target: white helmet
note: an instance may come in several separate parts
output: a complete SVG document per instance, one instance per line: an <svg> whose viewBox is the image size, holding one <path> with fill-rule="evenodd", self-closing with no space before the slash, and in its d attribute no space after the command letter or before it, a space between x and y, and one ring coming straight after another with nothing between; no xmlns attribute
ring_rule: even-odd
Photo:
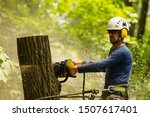
<svg viewBox="0 0 150 117"><path fill-rule="evenodd" d="M107 27L107 30L120 30L125 29L129 30L129 27L127 22L124 18L120 17L115 17L111 19L110 18L110 22L109 20Z"/></svg>

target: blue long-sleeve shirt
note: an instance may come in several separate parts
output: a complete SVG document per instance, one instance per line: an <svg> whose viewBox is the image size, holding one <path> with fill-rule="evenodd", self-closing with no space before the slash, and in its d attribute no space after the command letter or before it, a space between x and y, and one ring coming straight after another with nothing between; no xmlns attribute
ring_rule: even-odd
<svg viewBox="0 0 150 117"><path fill-rule="evenodd" d="M77 67L79 73L90 72L102 72L106 71L105 80L105 86L114 85L124 83L128 83L130 75L132 68L132 54L130 50L125 46L127 45L124 45L116 49L112 50L111 51L109 57L99 62L92 63L79 66L78 65L78 69Z"/></svg>

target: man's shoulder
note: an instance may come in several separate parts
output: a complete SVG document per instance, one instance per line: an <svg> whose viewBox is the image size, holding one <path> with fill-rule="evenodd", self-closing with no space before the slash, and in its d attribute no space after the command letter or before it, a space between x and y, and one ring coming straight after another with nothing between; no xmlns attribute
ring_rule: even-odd
<svg viewBox="0 0 150 117"><path fill-rule="evenodd" d="M121 54L125 57L131 57L132 59L132 53L126 45L124 45L121 50Z"/></svg>
<svg viewBox="0 0 150 117"><path fill-rule="evenodd" d="M124 52L131 53L131 52L127 46L125 45L124 45L117 49L119 52Z"/></svg>
<svg viewBox="0 0 150 117"><path fill-rule="evenodd" d="M129 57L130 55L132 58L132 53L128 48L126 45L125 45L121 46L121 47L116 49L116 50L112 53L116 55L116 54L124 57L127 56Z"/></svg>

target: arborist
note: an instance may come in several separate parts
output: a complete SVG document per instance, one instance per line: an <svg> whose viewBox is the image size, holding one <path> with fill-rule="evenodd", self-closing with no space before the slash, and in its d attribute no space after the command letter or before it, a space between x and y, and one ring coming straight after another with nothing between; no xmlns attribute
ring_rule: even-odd
<svg viewBox="0 0 150 117"><path fill-rule="evenodd" d="M110 41L112 45L111 49L110 50L108 58L105 59L101 61L84 64L79 65L75 65L73 61L67 61L66 66L71 74L81 73L92 72L106 72L105 77L105 83L104 88L102 92L102 99L105 100L127 100L128 98L128 84L132 68L132 54L125 44L125 39L127 35L127 33L129 29L127 21L124 18L120 17L114 17L108 22L107 29L109 36Z"/></svg>

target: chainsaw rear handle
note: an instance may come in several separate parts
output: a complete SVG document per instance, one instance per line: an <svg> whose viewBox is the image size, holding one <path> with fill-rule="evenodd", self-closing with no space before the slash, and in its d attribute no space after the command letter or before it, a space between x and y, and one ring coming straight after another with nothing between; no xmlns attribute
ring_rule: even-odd
<svg viewBox="0 0 150 117"><path fill-rule="evenodd" d="M69 77L74 78L76 78L76 76L66 76L64 80L58 81L61 83L63 83L67 81Z"/></svg>
<svg viewBox="0 0 150 117"><path fill-rule="evenodd" d="M74 78L76 77L75 74L70 74L69 69L68 71L67 65L70 67L72 67L74 63L75 66L80 66L78 65L93 63L90 61L82 61L74 62L70 59L66 59L66 60L59 62L54 63L53 66L55 74L56 77L61 78L66 78L63 80L59 82L62 83L63 83L67 81L69 77Z"/></svg>
<svg viewBox="0 0 150 117"><path fill-rule="evenodd" d="M60 83L63 83L67 81L69 77L74 78L77 76L70 74L68 69L66 67L66 59L65 61L57 62L56 61L53 65L53 67L55 74L55 76L59 78L65 78L65 79L60 81Z"/></svg>

